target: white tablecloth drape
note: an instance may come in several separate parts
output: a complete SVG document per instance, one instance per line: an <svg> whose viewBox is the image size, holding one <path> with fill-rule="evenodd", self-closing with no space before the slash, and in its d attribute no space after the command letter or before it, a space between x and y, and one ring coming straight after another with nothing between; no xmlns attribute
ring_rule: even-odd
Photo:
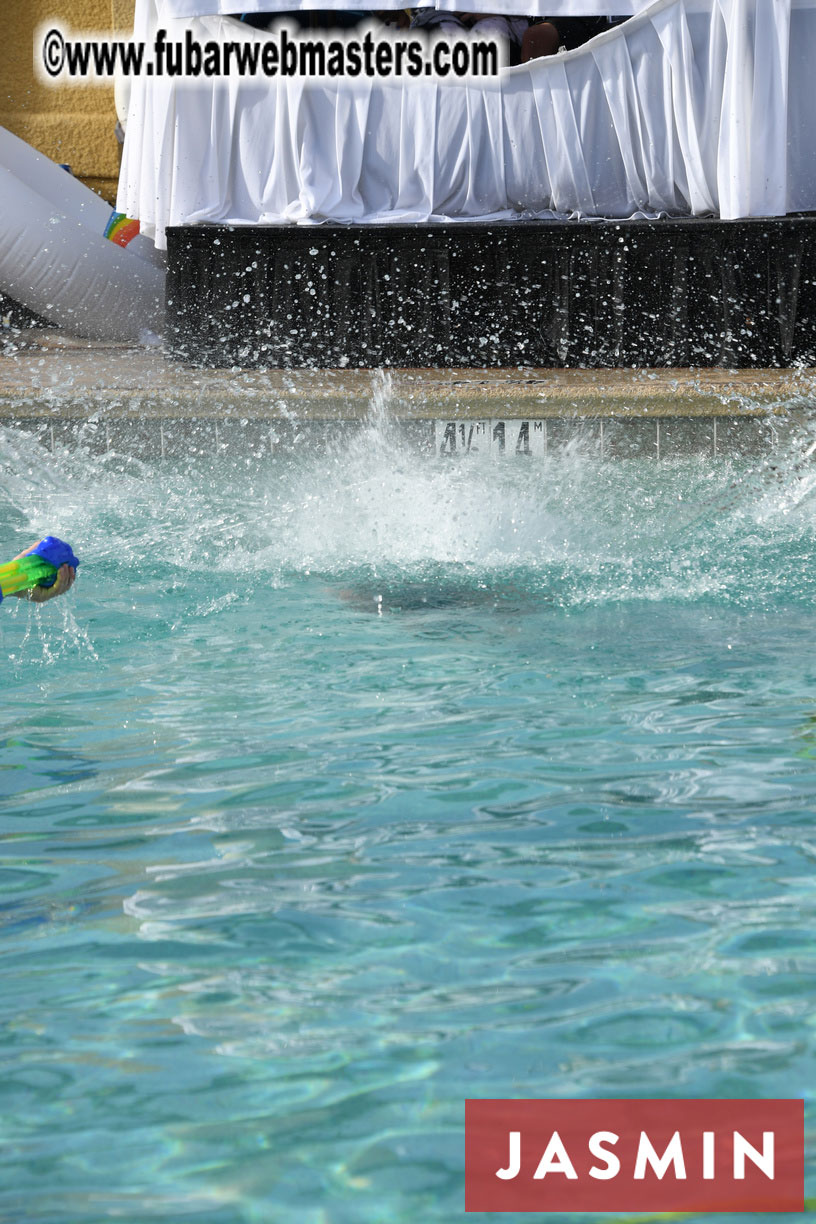
<svg viewBox="0 0 816 1224"><path fill-rule="evenodd" d="M166 226L199 223L394 223L534 217L626 217L652 215L768 216L816 209L816 0L657 0L647 10L576 51L506 70L499 78L450 84L429 78L403 81L275 79L196 83L152 79L134 82L117 204L163 247ZM265 36L219 16L172 22L170 37L191 27L197 39ZM137 36L148 34L157 17L154 0L137 0Z"/></svg>
<svg viewBox="0 0 816 1224"><path fill-rule="evenodd" d="M404 7L429 7L447 11L457 11L535 15L539 12L554 16L561 14L570 16L607 15L630 16L647 7L653 0L431 0L417 0L416 4ZM208 15L266 12L322 10L364 8L358 0L315 0L157 0L160 21ZM395 3L390 7L403 7Z"/></svg>

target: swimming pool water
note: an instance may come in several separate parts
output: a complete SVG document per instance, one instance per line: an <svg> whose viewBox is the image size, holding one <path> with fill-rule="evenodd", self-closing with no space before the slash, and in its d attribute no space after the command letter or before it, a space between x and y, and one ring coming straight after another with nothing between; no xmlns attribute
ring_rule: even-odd
<svg viewBox="0 0 816 1224"><path fill-rule="evenodd" d="M463 1133L466 1096L804 1096L810 1126L814 1073L816 793L816 469L797 464L798 451L769 460L598 461L576 444L535 463L437 459L416 455L380 420L328 453L144 463L120 455L48 454L27 436L7 428L0 438L0 538L9 557L47 530L70 538L83 560L75 592L38 609L12 600L0 610L5 679L0 717L0 1021L0 1220L60 1224L193 1220L205 1224L446 1224L463 1218Z"/></svg>

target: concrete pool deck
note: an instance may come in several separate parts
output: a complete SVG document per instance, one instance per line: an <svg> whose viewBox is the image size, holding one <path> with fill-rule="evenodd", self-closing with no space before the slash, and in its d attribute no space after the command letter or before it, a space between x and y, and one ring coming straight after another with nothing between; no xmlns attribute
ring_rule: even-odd
<svg viewBox="0 0 816 1224"><path fill-rule="evenodd" d="M73 340L56 331L33 329L6 337L5 352L0 349L0 422L30 431L53 452L60 446L97 453L112 451L149 458L224 451L253 454L327 442L366 421L383 392L394 427L423 451L454 454L478 450L538 454L558 449L577 437L606 456L652 456L660 458L690 454L767 453L816 420L816 371L809 369L729 370L718 368L682 369L390 369L384 373L358 369L255 370L194 368L166 359L160 349Z"/></svg>
<svg viewBox="0 0 816 1224"><path fill-rule="evenodd" d="M3 419L51 416L78 420L101 410L113 418L220 418L238 415L258 420L363 420L368 416L378 373L361 369L238 370L191 368L166 359L160 350L70 339L50 330L32 329L19 335L0 358L0 415ZM391 369L385 373L390 383L389 407L394 417L413 420L493 418L660 417L719 417L789 413L793 408L816 409L816 370L631 369Z"/></svg>

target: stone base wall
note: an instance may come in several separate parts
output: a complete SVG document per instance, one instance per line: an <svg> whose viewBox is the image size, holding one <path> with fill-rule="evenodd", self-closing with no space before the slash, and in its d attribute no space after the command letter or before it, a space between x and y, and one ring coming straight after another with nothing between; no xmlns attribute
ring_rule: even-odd
<svg viewBox="0 0 816 1224"><path fill-rule="evenodd" d="M34 34L41 23L57 16L62 25L78 32L99 32L109 36L114 30L127 36L132 30L135 0L29 0L19 4L8 0L2 7L2 37L0 41L0 124L57 162L68 164L76 176L111 203L115 202L121 150L115 134L116 117L112 85L84 85L51 87L41 84L34 71Z"/></svg>

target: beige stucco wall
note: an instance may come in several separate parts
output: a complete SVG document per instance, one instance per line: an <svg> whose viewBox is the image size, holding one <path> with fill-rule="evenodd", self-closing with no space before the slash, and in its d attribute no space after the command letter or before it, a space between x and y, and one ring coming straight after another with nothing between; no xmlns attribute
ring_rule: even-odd
<svg viewBox="0 0 816 1224"><path fill-rule="evenodd" d="M112 85L50 87L40 83L35 74L33 55L34 30L51 17L74 31L123 31L127 34L132 29L135 0L2 0L2 36L0 40L0 123L57 162L68 163L75 174L112 203L115 197L121 151L114 132L116 118Z"/></svg>

